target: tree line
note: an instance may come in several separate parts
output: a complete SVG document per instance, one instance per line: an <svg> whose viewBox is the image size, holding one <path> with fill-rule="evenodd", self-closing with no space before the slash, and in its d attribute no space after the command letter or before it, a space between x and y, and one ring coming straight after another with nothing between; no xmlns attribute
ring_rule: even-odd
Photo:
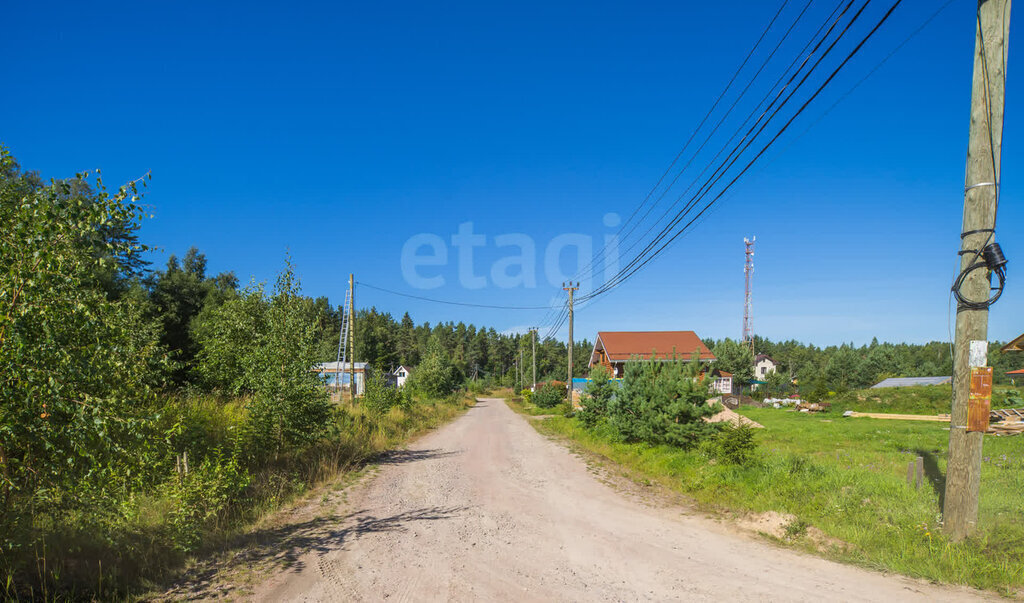
<svg viewBox="0 0 1024 603"><path fill-rule="evenodd" d="M760 337L754 337L754 348L757 353L769 355L778 365L778 373L768 381L777 390L809 392L814 390L840 392L868 387L890 377L952 376L952 347L950 343L935 341L923 344L913 344L880 342L876 337L868 344L857 346L852 343L822 347L791 340L776 342ZM754 356L749 347L730 339L717 340L707 339L705 343L717 357L716 366L734 373L736 383L746 383L753 378L764 380L762 376L753 374ZM989 344L988 362L994 369L995 383L1008 383L1007 371L1024 367L1024 354L1004 353L999 350L1005 343L996 341Z"/></svg>
<svg viewBox="0 0 1024 603"><path fill-rule="evenodd" d="M357 362L367 362L377 371L388 371L400 365L416 367L423 361L433 340L455 368L460 380L478 380L487 384L507 386L517 385L516 367L521 353L527 382L532 379L534 345L530 333L503 333L491 328L461 322L416 323L407 311L398 319L389 313L370 307L356 310L354 344ZM204 336L210 329L209 324L224 303L244 295L236 275L231 271L209 276L206 256L193 246L181 260L172 254L162 270L146 271L142 268L130 278L116 278L117 286L110 291L111 295L135 298L160 333L160 341L173 365L169 381L173 386L211 389L223 385L223 380L212 380L200 370L200 353ZM333 361L337 358L338 340L345 308L331 304L327 297L299 297L311 323L315 324L315 362ZM538 380L565 379L567 372L567 344L550 337L536 341L536 365ZM585 374L592 344L585 339L576 343L574 350L575 375Z"/></svg>

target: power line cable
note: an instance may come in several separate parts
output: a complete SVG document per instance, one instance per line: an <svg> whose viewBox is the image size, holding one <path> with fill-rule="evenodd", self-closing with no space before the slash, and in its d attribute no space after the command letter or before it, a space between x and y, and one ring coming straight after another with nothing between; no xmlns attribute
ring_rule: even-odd
<svg viewBox="0 0 1024 603"><path fill-rule="evenodd" d="M787 67L771 86L759 102L753 107L744 120L737 128L712 159L680 195L675 202L668 207L664 211L655 222L651 224L641 237L633 241L625 250L626 254L633 249L662 222L677 205L682 198L686 195L729 146L735 138L743 129L761 106L768 100L772 93L783 81L800 59L821 33L825 26L832 22L832 26L828 29L823 40L827 38L831 33L839 19L846 13L853 4L853 0L849 0L843 12L836 16L836 12L843 6L843 1L839 2L832 12L819 26L811 38L794 58ZM671 184L674 185L676 181L689 166L699 153L706 145L722 124L723 119L719 122L690 159L687 164L677 175ZM596 276L597 270L597 266L585 277L580 277L588 279ZM819 42L811 52L811 57L817 51L821 43ZM641 220L646 219L646 217L657 203L650 207ZM769 57L769 61L778 49L778 45L775 50ZM657 201L660 202L668 188ZM762 69L767 64L767 60L762 65ZM726 116L733 110L731 106ZM753 82L753 79L748 85L748 89ZM791 83L793 78L787 84Z"/></svg>
<svg viewBox="0 0 1024 603"><path fill-rule="evenodd" d="M695 150L686 163L680 169L654 202L649 206L644 214L632 227L626 234L623 240L628 239L629 237L661 202L704 149L742 100L769 63L775 56L778 51L809 9L813 0L809 0L793 22L784 33L739 94L704 139L700 146ZM630 245L631 250L642 237ZM591 276L596 274L596 268L590 272ZM652 225L645 234L650 232Z"/></svg>
<svg viewBox="0 0 1024 603"><path fill-rule="evenodd" d="M776 153L768 165L774 162L778 157L783 155L808 133L819 124L835 109L861 86L929 25L956 0L948 0L934 12L906 38L895 47L878 63L859 80L845 92L827 109L823 112L800 133L792 138L787 146Z"/></svg>
<svg viewBox="0 0 1024 603"><path fill-rule="evenodd" d="M650 199L660 186L689 147L691 143L726 95L741 72L769 32L787 5L790 0L784 0L755 43L751 48L722 91L689 137L684 145L643 200L633 211L620 228L616 236L620 236L636 215ZM578 272L582 272L598 261L598 257L602 257L606 254L608 247L606 244L594 259Z"/></svg>
<svg viewBox="0 0 1024 603"><path fill-rule="evenodd" d="M808 47L811 45L821 32L824 27L830 22L838 9L842 6L842 2L840 2L824 22L819 26L814 35L811 39L803 48L798 54L794 60L793 60L780 77L771 87L764 97L756 104L754 108L741 125L740 127L726 143L727 145L734 139L736 135L749 120L752 115L757 111L757 108L764 104L765 100L771 95L771 91L774 90L785 77L787 73L791 71L793 67L803 54L806 53ZM789 34L792 30L795 25L803 15L807 7L805 6L804 10L800 14L794 24L790 26L786 33L773 50L769 56L762 64L755 75L751 79L751 80L744 89L740 96L734 101L733 106L731 106L726 114L723 118L719 120L714 129L708 136L702 144L700 149L696 150L694 158L707 143L724 121L724 118L728 116L732 111L736 105L752 84L755 79L760 75L764 68L778 50L784 40ZM805 65L807 61L819 49L821 45L829 36L835 27L835 26L852 5L855 0L850 0L843 11L832 23L825 35L818 43L814 48L809 56L803 60ZM552 336L560 329L567 319L568 312L566 307L563 311L558 314L554 323L548 332L547 336ZM582 297L584 298L580 299L580 306L581 308L589 301L598 295L604 292L600 290L598 291ZM653 226L662 221L669 211L671 211L671 205L658 221L647 230L648 234L653 227ZM787 86L792 82L802 69L802 65L793 76L787 84ZM680 175L692 162L693 158L692 156L690 160L687 164L680 172ZM785 86L781 92L777 95L775 101L773 101L772 105L769 105L769 109L778 99L778 98L785 89ZM685 192L677 199L677 201L672 205L674 206L678 204ZM669 224L666 228L671 228L679 219ZM722 151L719 152L712 161L712 163L720 156ZM642 221L654 206L650 207L645 215L641 220ZM847 27L847 28L843 33L848 30L850 25L852 25L852 22L856 20L856 16ZM705 173L708 167L706 167L697 178L699 179L701 175ZM679 176L677 175L672 184L677 180ZM757 122L755 124L751 129L756 128ZM664 196L664 192L660 198L659 196L659 201ZM820 63L820 59L819 62L815 64L815 68ZM643 256L642 254L638 254L638 258ZM801 86L806 79L806 78L801 82ZM650 247L648 244L648 249L645 249L645 253ZM616 275L617 277L623 273L620 271L619 275ZM692 206L692 203L687 206L689 207ZM829 50L834 47L834 43L833 45ZM687 190L692 187L692 183L691 185ZM611 281L615 279L614 278L609 280ZM768 109L764 112L767 113ZM761 117L757 120L760 121ZM863 6L861 10L863 12ZM781 104L779 108L781 110ZM664 237L664 234L660 235ZM788 102L789 98L786 99ZM657 238L655 242L657 242ZM627 265L627 269L629 268ZM749 130L748 133L749 136Z"/></svg>
<svg viewBox="0 0 1024 603"><path fill-rule="evenodd" d="M398 296L436 303L459 306L492 309L515 310L540 310L556 308L559 306L518 306L504 305L482 304L445 300L410 294L397 291L373 285L363 282L357 280L356 284L368 288Z"/></svg>
<svg viewBox="0 0 1024 603"><path fill-rule="evenodd" d="M836 76L877 32L903 1L897 0L867 34L850 52L828 77L775 135L718 194L709 201L700 212L663 244L637 264L622 271L610 286L606 285L594 292L583 297L590 298L604 293L625 281L661 253L735 184L781 136L831 82ZM871 0L867 0L844 31L848 31L849 27L864 10ZM748 148L768 123L768 121L743 149ZM679 222L682 216L677 216L670 228ZM830 49L841 39L842 35L831 44ZM801 83L801 85L811 73L809 71ZM816 65L829 53L827 51ZM730 164L735 163L735 158Z"/></svg>
<svg viewBox="0 0 1024 603"><path fill-rule="evenodd" d="M657 249L650 253L650 245L634 259L634 263L637 259L644 258L636 265L626 267L596 291L578 298L581 307L600 295L609 291L629 278L664 251L673 242L682 235L695 223L701 220L705 213L732 188L735 184L778 140L791 126L794 122L846 66L851 59L858 54L863 47L878 31L888 20L896 9L901 5L902 0L896 0L873 27L848 54L817 89L801 106L796 112L782 127L743 168L737 175L730 180L720 192L716 195L688 222ZM819 121L839 103L848 96L923 29L951 4L953 0L948 0L891 52L867 74L837 100L815 123ZM739 156L751 146L781 109L803 84L828 53L828 50L815 64L784 102L778 106L769 118L749 141L740 149L740 153L730 161L726 164L719 165L727 170L738 160ZM830 45L829 51L835 46L871 1L867 0L836 40ZM710 186L702 186L691 202L703 199L710 191ZM680 212L666 229L670 229L679 223L686 213ZM724 177L724 171L712 180L705 182L712 186ZM556 331L564 323L564 319L556 322L552 330ZM996 170L996 161L991 144L993 169ZM659 234L654 243L663 239L665 234ZM994 132L989 134L992 141L995 137ZM760 117L752 128L757 127Z"/></svg>
<svg viewBox="0 0 1024 603"><path fill-rule="evenodd" d="M822 38L814 47L797 70L777 93L775 97L745 134L738 145L733 147L723 162L719 164L690 200L644 249L634 257L628 265L620 270L618 274L589 295L598 295L618 284L624 275L632 274L631 270L639 263L645 264L650 260L645 260L658 243L663 240L682 219L709 193L712 188L736 162L806 82L810 76L830 53L858 19L870 2L866 1L845 26L836 38L781 103L777 103L787 89L800 74L808 62L827 40L841 19L853 4L855 0L850 0L846 7ZM707 167L712 166L722 152L719 152ZM705 167L698 179L707 171ZM682 194L673 207L682 199Z"/></svg>
<svg viewBox="0 0 1024 603"><path fill-rule="evenodd" d="M668 234L689 212L693 208L710 193L712 187L718 183L760 135L782 109L797 92L857 20L871 1L867 0L856 13L837 38L833 41L825 52L814 64L783 102L772 110L772 108L792 81L799 75L803 65L793 76L768 107L746 133L741 141L746 140L746 143L732 149L724 162L717 167L711 177L703 183L698 191L690 201L644 250L634 258L633 262L617 275L615 281L606 284L607 289L613 288L655 258L727 191L738 178L760 157L760 153L715 197L688 223L667 242L652 252L650 250L664 239ZM762 150L761 154L777 139L815 96L821 91L822 87L804 105ZM757 128L759 124L770 109L772 114ZM815 51L826 40L831 32L831 27L828 35L816 46ZM836 74L836 70L826 83ZM750 136L756 127L757 132ZM595 294L603 293L599 289ZM804 64L810 59L809 55Z"/></svg>

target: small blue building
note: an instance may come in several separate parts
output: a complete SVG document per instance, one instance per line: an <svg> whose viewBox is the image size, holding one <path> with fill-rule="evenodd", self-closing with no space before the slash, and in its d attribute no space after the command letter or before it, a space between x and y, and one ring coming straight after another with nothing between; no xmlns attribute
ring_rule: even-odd
<svg viewBox="0 0 1024 603"><path fill-rule="evenodd" d="M334 362L319 363L312 368L324 378L325 385L332 391L350 391L350 381L352 374L352 364L348 362ZM356 386L355 395L362 395L365 391L365 380L368 363L362 362L355 362L354 367L355 384Z"/></svg>

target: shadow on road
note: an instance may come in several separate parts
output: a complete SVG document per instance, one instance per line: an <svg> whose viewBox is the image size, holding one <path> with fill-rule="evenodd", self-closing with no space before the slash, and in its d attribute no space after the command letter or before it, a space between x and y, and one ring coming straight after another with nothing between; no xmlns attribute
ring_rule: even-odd
<svg viewBox="0 0 1024 603"><path fill-rule="evenodd" d="M386 517L376 517L362 510L342 516L328 516L297 523L254 531L238 538L226 549L227 555L223 562L191 571L164 595L173 599L219 598L243 595L233 577L220 575L220 571L224 566L240 567L253 574L264 577L275 570L287 568L294 572L302 571L305 565L301 558L312 551L321 555L343 549L348 542L368 534L406 530L409 523L450 519L465 511L469 507L432 507L409 511Z"/></svg>
<svg viewBox="0 0 1024 603"><path fill-rule="evenodd" d="M451 451L447 451L440 449L430 449L426 450L392 450L383 453L374 458L371 462L382 465L395 465L427 460L443 458L463 454L461 450Z"/></svg>

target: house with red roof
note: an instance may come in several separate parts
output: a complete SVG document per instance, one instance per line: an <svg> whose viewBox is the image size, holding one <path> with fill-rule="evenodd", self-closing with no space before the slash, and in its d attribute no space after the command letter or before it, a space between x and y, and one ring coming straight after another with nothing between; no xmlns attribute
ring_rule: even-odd
<svg viewBox="0 0 1024 603"><path fill-rule="evenodd" d="M667 361L672 360L691 361L696 353L699 362L712 362L716 358L694 331L602 331L597 334L589 365L591 367L601 365L606 367L616 379L623 376L625 363L633 360L656 361Z"/></svg>

